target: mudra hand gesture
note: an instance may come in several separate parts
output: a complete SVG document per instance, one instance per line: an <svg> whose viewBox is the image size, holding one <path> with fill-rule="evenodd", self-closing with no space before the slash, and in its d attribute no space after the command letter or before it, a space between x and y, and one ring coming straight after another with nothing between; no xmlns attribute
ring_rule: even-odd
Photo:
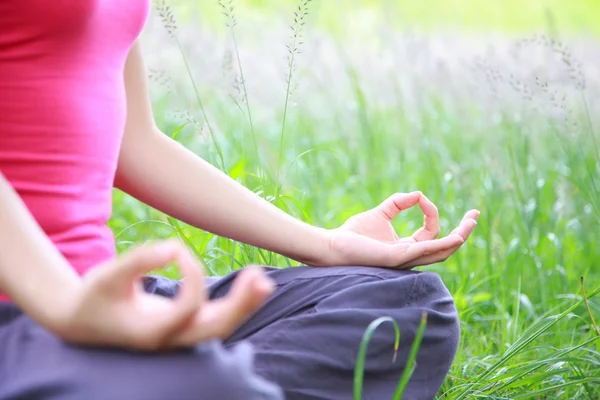
<svg viewBox="0 0 600 400"><path fill-rule="evenodd" d="M331 259L326 263L338 265L363 265L406 269L445 261L463 245L473 231L480 213L476 210L468 211L461 222L448 236L438 239L439 232L439 216L437 208L425 195L418 191L410 193L398 193L391 196L375 208L351 217L339 228L330 231L330 249ZM424 225L411 236L399 239L391 223L393 219L403 211L418 204L424 214Z"/></svg>

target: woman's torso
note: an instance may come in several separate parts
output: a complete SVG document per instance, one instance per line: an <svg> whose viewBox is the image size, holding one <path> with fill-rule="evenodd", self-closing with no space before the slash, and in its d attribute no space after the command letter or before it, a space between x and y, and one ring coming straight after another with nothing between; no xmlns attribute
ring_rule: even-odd
<svg viewBox="0 0 600 400"><path fill-rule="evenodd" d="M124 63L129 50L141 31L149 10L149 0L1 0L0 5L0 170L19 194L35 218L59 249L81 274L91 266L114 256L114 238L106 224L111 214L112 188L126 116L126 106L123 77Z"/></svg>

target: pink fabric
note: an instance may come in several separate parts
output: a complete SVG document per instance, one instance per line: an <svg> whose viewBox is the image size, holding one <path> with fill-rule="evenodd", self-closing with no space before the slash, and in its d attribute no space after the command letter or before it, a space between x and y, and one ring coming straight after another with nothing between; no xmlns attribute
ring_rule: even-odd
<svg viewBox="0 0 600 400"><path fill-rule="evenodd" d="M0 170L19 194L45 232L80 274L98 263L115 256L115 244L111 231L106 224L112 212L112 190L118 155L126 117L126 104L123 76L125 60L129 50L144 26L150 7L150 0L0 0Z"/></svg>

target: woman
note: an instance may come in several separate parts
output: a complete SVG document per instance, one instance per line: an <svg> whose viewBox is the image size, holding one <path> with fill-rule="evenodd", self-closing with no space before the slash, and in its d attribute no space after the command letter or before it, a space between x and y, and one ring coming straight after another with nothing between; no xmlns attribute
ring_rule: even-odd
<svg viewBox="0 0 600 400"><path fill-rule="evenodd" d="M365 399L389 399L401 374L422 313L429 317L416 368L407 391L408 399L431 399L436 395L453 361L459 338L458 318L450 295L436 274L408 271L413 267L441 262L458 250L473 230L479 213L472 209L452 234L438 240L438 209L420 192L393 195L375 208L353 217L337 230L320 229L298 221L247 190L163 134L153 120L138 37L147 19L151 0L5 0L0 3L0 292L0 399L282 399L351 399L354 361L365 326L380 316L391 316L400 323L402 338L397 361L392 364L393 331L382 327L371 342L366 370ZM197 263L182 245L170 241L144 246L116 257L114 239L106 224L111 212L111 191L115 186L155 208L198 228L279 253L310 266L289 269L249 268L206 284ZM418 204L425 214L425 225L409 238L399 239L389 223L400 211ZM184 284L144 274L176 261L184 275Z"/></svg>

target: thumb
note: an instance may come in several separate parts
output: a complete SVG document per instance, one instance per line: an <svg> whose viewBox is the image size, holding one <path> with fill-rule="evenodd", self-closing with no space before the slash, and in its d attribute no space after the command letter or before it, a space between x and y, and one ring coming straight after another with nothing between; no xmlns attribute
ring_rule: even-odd
<svg viewBox="0 0 600 400"><path fill-rule="evenodd" d="M180 271L183 277L183 282L177 296L173 299L172 306L166 309L161 315L157 315L157 321L162 322L159 327L156 333L161 339L161 341L168 342L170 337L191 323L199 313L200 309L204 307L207 300L206 290L204 282L204 278L200 264L187 249L182 247L179 251L177 259L179 262Z"/></svg>

